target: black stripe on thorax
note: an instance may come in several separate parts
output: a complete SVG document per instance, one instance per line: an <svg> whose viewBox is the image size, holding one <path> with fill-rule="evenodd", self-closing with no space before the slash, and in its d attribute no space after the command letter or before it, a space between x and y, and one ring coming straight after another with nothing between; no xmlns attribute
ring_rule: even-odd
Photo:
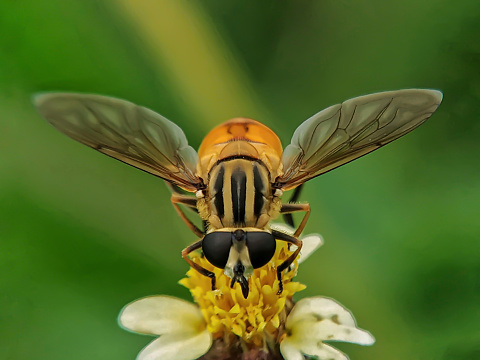
<svg viewBox="0 0 480 360"><path fill-rule="evenodd" d="M217 215L221 218L219 219L223 218L224 214L224 200L223 195L224 177L225 169L223 165L222 165L217 174L213 188L215 193L214 202L215 209L217 210Z"/></svg>
<svg viewBox="0 0 480 360"><path fill-rule="evenodd" d="M262 210L265 203L264 197L264 193L266 189L266 184L265 184L257 165L255 164L253 167L253 176L255 193L254 196L254 214L257 219L260 215Z"/></svg>
<svg viewBox="0 0 480 360"><path fill-rule="evenodd" d="M246 193L246 175L244 171L240 168L236 168L232 173L231 178L231 186L232 202L234 221L235 224L244 224L245 222Z"/></svg>

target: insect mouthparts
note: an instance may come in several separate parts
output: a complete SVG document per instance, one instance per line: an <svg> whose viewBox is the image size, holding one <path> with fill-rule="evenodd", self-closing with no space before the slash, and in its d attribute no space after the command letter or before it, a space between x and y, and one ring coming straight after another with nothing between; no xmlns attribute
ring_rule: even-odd
<svg viewBox="0 0 480 360"><path fill-rule="evenodd" d="M244 298L247 299L249 292L249 285L248 280L244 277L245 267L242 263L238 262L237 263L234 267L234 276L231 281L230 285L231 289L237 281L240 284Z"/></svg>
<svg viewBox="0 0 480 360"><path fill-rule="evenodd" d="M235 265L234 270L235 275L242 276L245 270L245 266L239 262Z"/></svg>

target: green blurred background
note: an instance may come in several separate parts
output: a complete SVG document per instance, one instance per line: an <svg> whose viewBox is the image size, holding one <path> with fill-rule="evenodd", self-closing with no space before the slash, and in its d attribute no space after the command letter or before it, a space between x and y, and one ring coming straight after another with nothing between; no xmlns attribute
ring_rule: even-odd
<svg viewBox="0 0 480 360"><path fill-rule="evenodd" d="M480 1L359 1L238 1L128 0L108 1L0 1L0 359L133 359L150 338L130 334L117 327L116 316L126 303L149 294L166 294L191 299L188 291L176 283L189 268L180 257L180 250L195 239L170 205L168 190L160 180L86 148L54 130L36 114L29 100L32 92L62 90L118 96L151 108L180 125L195 149L209 129L231 117L251 117L269 125L286 145L296 127L313 113L348 98L373 92L416 87L442 89L445 99L433 118L413 133L375 153L309 182L301 198L313 206L307 232L321 232L327 244L301 267L298 279L309 286L299 297L322 295L335 298L353 311L360 326L373 332L378 342L369 348L346 344L337 345L353 359L435 359L480 360L480 172L479 167L480 133Z"/></svg>

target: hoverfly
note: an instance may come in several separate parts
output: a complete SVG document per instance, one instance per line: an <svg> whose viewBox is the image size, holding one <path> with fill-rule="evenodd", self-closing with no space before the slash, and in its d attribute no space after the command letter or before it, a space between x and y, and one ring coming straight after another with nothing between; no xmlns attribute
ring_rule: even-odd
<svg viewBox="0 0 480 360"><path fill-rule="evenodd" d="M235 118L218 126L208 133L201 144L198 153L189 145L183 131L175 124L151 110L120 99L95 95L68 93L48 93L37 95L33 101L41 115L60 131L77 141L116 159L159 177L170 184L172 191L171 202L182 219L200 239L182 251L183 258L200 273L211 278L212 289L215 289L215 275L189 258L190 252L200 249L211 264L224 270L231 279L231 287L238 282L246 299L249 291L248 279L256 268L263 267L274 255L277 239L296 245L296 249L285 262L277 268L280 295L282 291L282 272L290 266L301 250L302 244L298 238L305 226L311 210L309 204L282 203L281 196L285 190L297 189L292 198L296 199L299 189L304 182L360 157L410 132L429 118L442 101L442 93L435 90L410 89L372 94L351 99L323 110L305 121L294 132L291 142L283 151L279 138L271 129L256 121L244 118ZM303 212L304 216L292 236L272 229L268 226L271 220L282 214L292 223L291 217L293 212ZM203 231L187 218L180 205L196 210L206 225ZM178 188L197 196L184 195Z"/></svg>

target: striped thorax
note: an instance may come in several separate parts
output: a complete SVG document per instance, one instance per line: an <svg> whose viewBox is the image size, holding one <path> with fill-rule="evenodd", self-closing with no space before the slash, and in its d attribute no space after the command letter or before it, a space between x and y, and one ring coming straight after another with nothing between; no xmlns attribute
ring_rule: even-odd
<svg viewBox="0 0 480 360"><path fill-rule="evenodd" d="M207 220L212 228L243 227L253 227L263 229L268 223L273 212L278 213L272 205L279 202L274 200L271 187L270 175L268 170L262 162L249 159L237 158L231 158L220 162L211 169L208 185L208 195L206 199L210 212Z"/></svg>
<svg viewBox="0 0 480 360"><path fill-rule="evenodd" d="M206 181L206 190L199 200L197 206L203 219L209 223L209 231L225 228L239 228L248 227L260 229L266 229L270 219L278 216L281 204L279 196L282 192L277 192L271 187L281 170L280 159L282 150L279 138L268 128L254 120L240 118L231 120L214 129L204 140L199 151L200 160L198 172Z"/></svg>

